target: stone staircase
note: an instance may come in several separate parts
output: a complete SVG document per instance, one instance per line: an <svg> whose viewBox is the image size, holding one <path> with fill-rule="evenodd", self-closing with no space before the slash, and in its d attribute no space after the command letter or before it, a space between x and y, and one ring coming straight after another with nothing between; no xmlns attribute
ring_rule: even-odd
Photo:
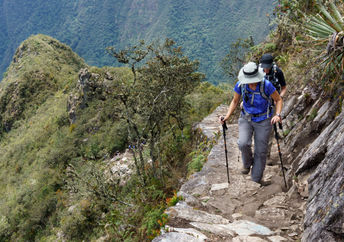
<svg viewBox="0 0 344 242"><path fill-rule="evenodd" d="M237 144L238 134L238 124L230 124L226 133L230 181L228 185L225 157L224 143L222 134L211 151L201 171L192 175L182 186L178 194L183 196L183 201L178 202L175 206L168 208L166 212L169 216L169 222L161 232L160 236L155 238L152 242L169 241L187 242L200 241L233 241L237 242L264 241L300 241L302 231L301 227L306 201L301 198L293 188L285 192L280 165L266 166L264 179L273 181L271 185L264 187L250 180L250 174L242 175L240 171L242 165ZM202 121L198 126L209 139L214 138L217 132L222 131L222 127L218 122L218 117L226 114L228 106L221 105L211 114ZM279 164L278 152L274 149L272 153L272 159L277 159Z"/></svg>

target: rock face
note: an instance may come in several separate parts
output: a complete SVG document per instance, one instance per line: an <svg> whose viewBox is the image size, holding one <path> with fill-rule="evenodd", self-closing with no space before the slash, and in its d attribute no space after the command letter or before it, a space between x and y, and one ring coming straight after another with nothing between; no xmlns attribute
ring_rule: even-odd
<svg viewBox="0 0 344 242"><path fill-rule="evenodd" d="M87 102L91 99L95 97L99 99L106 99L106 90L110 89L106 84L106 80L109 80L113 78L108 72L105 78L100 78L99 74L89 72L88 68L82 68L79 73L79 77L76 89L76 92L72 93L69 97L67 103L67 111L69 115L69 119L71 124L75 122L76 118L76 113L79 107L81 110L87 106Z"/></svg>
<svg viewBox="0 0 344 242"><path fill-rule="evenodd" d="M302 236L302 241L306 242L311 241L344 241L344 178L343 174L344 168L344 107L339 107L339 99L324 98L324 94L317 90L305 87L300 97L292 96L284 109L287 129L290 131L286 139L287 141L286 146L289 152L288 161L292 169L288 171L290 183L295 184L298 193L303 197L308 198L304 220L304 232ZM292 177L296 178L291 181Z"/></svg>
<svg viewBox="0 0 344 242"><path fill-rule="evenodd" d="M304 158L300 160L299 174L308 166L307 164L319 163L315 171L308 180L309 186L309 197L304 222L305 230L301 241L344 241L344 178L343 176L344 166L344 109L341 114L328 126L305 153Z"/></svg>

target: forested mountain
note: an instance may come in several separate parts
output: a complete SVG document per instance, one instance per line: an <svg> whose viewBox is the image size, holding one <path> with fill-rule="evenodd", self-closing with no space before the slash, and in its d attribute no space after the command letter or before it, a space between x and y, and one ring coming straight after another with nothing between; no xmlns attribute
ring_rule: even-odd
<svg viewBox="0 0 344 242"><path fill-rule="evenodd" d="M269 31L269 19L266 14L271 13L275 4L267 0L150 0L82 0L72 1L64 0L56 1L34 0L29 1L9 0L0 0L0 73L4 72L8 66L15 51L21 42L33 34L42 33L53 37L68 45L89 64L99 66L114 65L114 61L106 52L106 47L113 46L119 49L136 42L140 39L148 40L170 38L176 41L178 45L183 46L185 53L191 58L200 60L200 71L206 73L209 80L214 83L224 81L218 64L228 51L231 42L239 38L245 38L252 34L256 42L263 40Z"/></svg>

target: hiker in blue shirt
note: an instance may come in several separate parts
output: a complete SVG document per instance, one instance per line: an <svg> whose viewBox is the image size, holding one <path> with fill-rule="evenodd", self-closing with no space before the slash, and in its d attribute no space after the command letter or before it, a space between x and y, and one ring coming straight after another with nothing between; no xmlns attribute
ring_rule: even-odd
<svg viewBox="0 0 344 242"><path fill-rule="evenodd" d="M259 183L263 186L271 184L271 181L265 181L262 179L266 163L267 148L272 126L275 122L281 122L281 118L280 114L282 109L283 102L275 87L269 81L264 78L265 74L262 68L259 68L257 64L253 62L249 62L241 68L238 77L239 80L234 87L234 96L227 113L225 117L220 117L221 124L228 120L234 111L240 101L241 95L243 98L243 108L239 120L239 136L238 143L242 156L243 165L242 174L248 174L251 170L251 177L253 181ZM273 111L271 107L272 100L274 101L276 113L273 116ZM252 142L252 135L254 138L254 154L253 156L251 146Z"/></svg>

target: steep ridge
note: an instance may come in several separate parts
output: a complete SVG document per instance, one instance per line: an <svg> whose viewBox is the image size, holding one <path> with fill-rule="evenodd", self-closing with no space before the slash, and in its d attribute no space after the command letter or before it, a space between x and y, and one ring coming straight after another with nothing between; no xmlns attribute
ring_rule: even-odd
<svg viewBox="0 0 344 242"><path fill-rule="evenodd" d="M78 56L67 46L55 39L45 35L35 35L24 41L18 48L13 58L13 61L7 72L6 76L0 84L0 134L4 131L9 132L16 121L23 119L23 117L30 117L34 114L36 109L50 97L60 90L67 91L71 86L71 81L81 68L86 66L82 58Z"/></svg>
<svg viewBox="0 0 344 242"><path fill-rule="evenodd" d="M181 188L178 194L185 199L166 211L169 216L168 225L161 236L154 239L153 242L162 241L284 241L300 239L303 210L306 202L293 190L285 193L283 188L284 184L279 165L267 166L265 172L265 179L270 179L273 183L265 188L250 180L250 175L243 175L239 172L242 166L237 145L238 131L238 124L228 125L227 140L230 185L227 181L224 141L221 136L209 155L208 160L201 171L192 175L189 179ZM225 114L228 107L221 105L210 115L203 120L198 126L209 140L215 138L215 133L221 131L221 127L218 122L218 116ZM275 148L272 152L272 159L279 159Z"/></svg>

